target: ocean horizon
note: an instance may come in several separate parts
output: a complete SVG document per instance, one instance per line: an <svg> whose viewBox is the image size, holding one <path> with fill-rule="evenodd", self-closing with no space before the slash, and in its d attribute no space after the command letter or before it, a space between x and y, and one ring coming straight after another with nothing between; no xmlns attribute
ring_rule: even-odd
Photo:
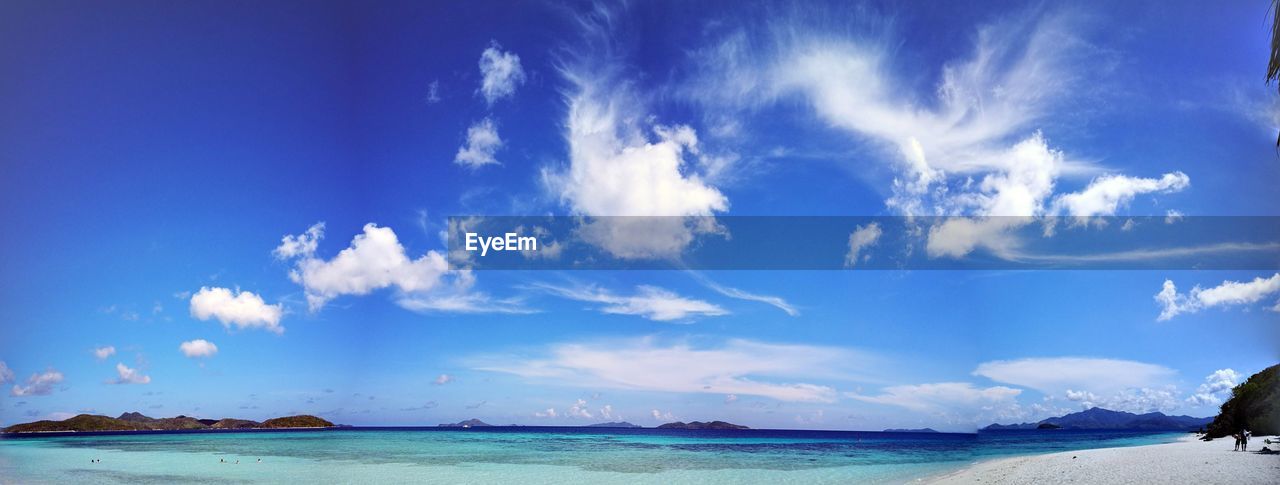
<svg viewBox="0 0 1280 485"><path fill-rule="evenodd" d="M833 483L837 482L896 483L946 474L985 459L1083 449L1134 446L1171 442L1187 433L1111 430L1026 430L967 433L777 430L700 430L519 426L496 426L479 428L406 427L350 427L316 430L255 430L43 433L0 438L0 478L22 483L90 482L95 483L279 483L315 480L326 482L380 482L552 483L575 482L610 483Z"/></svg>

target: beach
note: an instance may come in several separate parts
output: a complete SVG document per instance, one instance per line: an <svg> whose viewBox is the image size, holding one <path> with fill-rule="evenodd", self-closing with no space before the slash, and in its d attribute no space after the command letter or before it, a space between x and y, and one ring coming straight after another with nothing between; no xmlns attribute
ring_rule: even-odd
<svg viewBox="0 0 1280 485"><path fill-rule="evenodd" d="M1107 448L995 459L981 462L959 471L938 477L930 482L940 484L1000 483L1005 484L1056 483L1185 483L1208 484L1219 483L1232 485L1274 483L1280 482L1280 456L1255 453L1265 445L1274 450L1280 446L1264 444L1264 438L1276 442L1276 437L1255 436L1249 441L1249 452L1232 452L1234 440L1228 437L1205 442L1190 435L1173 443L1117 448Z"/></svg>

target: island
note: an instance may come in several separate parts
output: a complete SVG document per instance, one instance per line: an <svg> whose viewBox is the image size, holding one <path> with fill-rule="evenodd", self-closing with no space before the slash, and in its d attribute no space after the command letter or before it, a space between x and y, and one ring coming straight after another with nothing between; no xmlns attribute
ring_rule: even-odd
<svg viewBox="0 0 1280 485"><path fill-rule="evenodd" d="M459 428L486 427L492 427L492 425L475 418L455 423L443 423L438 425L438 427Z"/></svg>
<svg viewBox="0 0 1280 485"><path fill-rule="evenodd" d="M583 427L602 428L640 428L642 427L628 422L622 421L620 422L609 422L586 425Z"/></svg>
<svg viewBox="0 0 1280 485"><path fill-rule="evenodd" d="M1070 429L1081 430L1141 430L1164 431L1191 431L1199 429L1212 422L1213 418L1199 418L1188 416L1170 416L1160 412L1137 414L1094 407L1087 410L1056 417L1047 418L1035 423L1003 424L990 424L981 431Z"/></svg>
<svg viewBox="0 0 1280 485"><path fill-rule="evenodd" d="M666 423L661 425L656 428L661 429L678 429L701 430L741 430L750 429L746 426L739 425L721 421L702 422L696 421L687 423L678 422Z"/></svg>
<svg viewBox="0 0 1280 485"><path fill-rule="evenodd" d="M45 420L13 425L3 429L4 433L73 432L201 430L216 429L272 429L295 428L332 428L334 424L324 419L308 415L301 415L276 418L259 423L254 421L226 418L219 420L199 419L181 415L170 418L152 418L137 412L126 412L115 418L101 415L81 414L61 421Z"/></svg>

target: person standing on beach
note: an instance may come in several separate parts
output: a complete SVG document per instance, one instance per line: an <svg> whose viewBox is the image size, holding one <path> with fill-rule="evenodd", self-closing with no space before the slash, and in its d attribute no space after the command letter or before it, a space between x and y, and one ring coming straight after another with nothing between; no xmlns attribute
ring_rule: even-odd
<svg viewBox="0 0 1280 485"><path fill-rule="evenodd" d="M1231 435L1235 440L1233 451L1240 451L1243 439L1241 433L1236 433Z"/></svg>
<svg viewBox="0 0 1280 485"><path fill-rule="evenodd" d="M1250 433L1247 429L1243 429L1241 433L1242 436L1241 451L1247 451L1247 446L1250 435Z"/></svg>

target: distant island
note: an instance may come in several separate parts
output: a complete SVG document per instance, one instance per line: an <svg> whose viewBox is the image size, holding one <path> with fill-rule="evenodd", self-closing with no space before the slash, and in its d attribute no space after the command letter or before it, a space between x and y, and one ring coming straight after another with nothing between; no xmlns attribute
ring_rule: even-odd
<svg viewBox="0 0 1280 485"><path fill-rule="evenodd" d="M746 426L739 425L721 421L702 422L695 421L690 423L676 422L663 424L656 427L659 429L681 429L702 430L706 429L719 430L735 430L750 429Z"/></svg>
<svg viewBox="0 0 1280 485"><path fill-rule="evenodd" d="M901 429L896 428L892 429L886 429L882 432L895 433L940 433L932 428L906 429Z"/></svg>
<svg viewBox="0 0 1280 485"><path fill-rule="evenodd" d="M618 422L609 422L586 425L583 427L604 428L641 428L641 426L630 423L623 421Z"/></svg>
<svg viewBox="0 0 1280 485"><path fill-rule="evenodd" d="M1169 416L1159 412L1137 414L1094 407L1090 409L1057 417L1047 418L1035 423L1025 423L1004 425L1000 424L993 424L981 429L985 431L1000 430L1060 429L1096 430L1164 430L1191 431L1200 429L1212 422L1213 418L1198 418L1187 416Z"/></svg>
<svg viewBox="0 0 1280 485"><path fill-rule="evenodd" d="M438 427L462 428L483 427L492 427L493 425L484 422L478 419L470 419L456 423L443 423L438 425Z"/></svg>
<svg viewBox="0 0 1280 485"><path fill-rule="evenodd" d="M100 415L81 414L61 421L45 420L13 425L3 429L4 433L123 431L192 430L215 429L270 429L293 428L328 428L336 426L327 420L309 415L300 415L269 419L261 423L248 420L226 418L218 420L199 419L182 415L170 418L152 418L136 412L126 412L116 418Z"/></svg>

